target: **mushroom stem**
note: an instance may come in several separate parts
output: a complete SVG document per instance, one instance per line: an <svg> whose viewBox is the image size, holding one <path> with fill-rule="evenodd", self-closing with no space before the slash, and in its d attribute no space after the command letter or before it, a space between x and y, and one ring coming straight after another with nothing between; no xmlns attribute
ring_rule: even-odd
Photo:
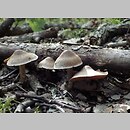
<svg viewBox="0 0 130 130"><path fill-rule="evenodd" d="M73 73L73 68L69 68L71 69L67 69L67 81L69 81L71 77L72 77L74 72Z"/></svg>
<svg viewBox="0 0 130 130"><path fill-rule="evenodd" d="M66 88L68 91L71 90L72 86L73 83L70 81L70 77L71 79L74 73L73 68L69 68L71 69L67 69L67 83L68 81Z"/></svg>
<svg viewBox="0 0 130 130"><path fill-rule="evenodd" d="M21 65L20 67L19 65L19 70L20 78L20 82L24 83L22 82L24 82L26 78L25 69L25 65Z"/></svg>
<svg viewBox="0 0 130 130"><path fill-rule="evenodd" d="M51 81L52 80L51 75L52 77L51 73L51 70L45 70L46 72L45 71L46 75L46 79L49 81Z"/></svg>

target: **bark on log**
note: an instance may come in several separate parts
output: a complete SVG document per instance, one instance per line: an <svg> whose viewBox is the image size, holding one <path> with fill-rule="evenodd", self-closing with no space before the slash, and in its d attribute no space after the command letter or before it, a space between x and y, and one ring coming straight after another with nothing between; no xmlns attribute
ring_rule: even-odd
<svg viewBox="0 0 130 130"><path fill-rule="evenodd" d="M109 70L107 71L112 71L126 74L130 74L130 52L129 50L111 49L105 48L107 49L86 49L85 46L82 46L77 50L74 51L80 56L83 61L84 64L90 65L93 67L101 68L105 68ZM55 59L60 55L63 50L70 49L74 50L74 47L78 47L76 45L70 46L65 45L58 43L39 44L27 43L8 43L0 43L0 61L1 61L8 57L12 54L14 50L19 49L21 49L35 53L39 56L39 61L44 58L48 56L49 56Z"/></svg>

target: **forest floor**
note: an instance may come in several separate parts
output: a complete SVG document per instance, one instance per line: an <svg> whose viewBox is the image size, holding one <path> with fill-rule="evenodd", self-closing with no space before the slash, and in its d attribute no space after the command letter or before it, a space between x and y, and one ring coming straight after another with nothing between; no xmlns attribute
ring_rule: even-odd
<svg viewBox="0 0 130 130"><path fill-rule="evenodd" d="M66 20L60 19L58 24L58 19L47 19L45 23L45 19L33 19L29 21L29 19L14 19L9 18L1 21L0 30L0 101L0 112L3 113L130 113L130 76L129 61L130 39L129 35L130 31L129 27L130 27L129 19L64 19ZM68 81L67 69L51 69L48 73L47 69L41 68L43 69L38 68L38 63L42 60L51 55L56 60L59 55L65 50L70 50L70 48L80 56L83 61L82 65L78 67L73 67L74 71L73 75L81 71L84 66L91 66L93 70L90 72L90 76L84 78L73 83L71 88L69 90L68 88L70 81ZM17 48L26 51L37 54L39 59L26 65L26 79L24 82L20 82L19 68L15 66L8 66L7 63ZM95 71L98 72L108 72L104 77L100 77L100 75L93 76ZM41 54L43 48L45 52ZM88 53L91 49L92 53ZM85 71L88 73L89 69ZM109 51L103 51L105 49ZM110 56L110 51L112 52Z"/></svg>

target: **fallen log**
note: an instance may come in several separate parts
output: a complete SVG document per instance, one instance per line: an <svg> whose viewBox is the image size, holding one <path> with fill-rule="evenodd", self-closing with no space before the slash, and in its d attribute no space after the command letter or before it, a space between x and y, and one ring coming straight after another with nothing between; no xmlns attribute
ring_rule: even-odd
<svg viewBox="0 0 130 130"><path fill-rule="evenodd" d="M12 36L6 37L8 36L0 38L0 42L5 43L3 42L8 42L8 43L12 42L15 43L20 42L24 42L28 43L26 42L31 43L29 42L39 43L40 41L45 39L46 38L57 38L58 34L58 30L54 28L50 28L48 29L43 31L35 32L27 34L16 36ZM9 35L15 35L15 33L10 31L9 33L8 31ZM19 32L19 34L21 34L25 32L26 31L22 32Z"/></svg>
<svg viewBox="0 0 130 130"><path fill-rule="evenodd" d="M116 73L125 74L129 74L130 76L130 52L129 50L113 49L106 48L102 49L95 49L89 48L91 49L85 48L87 47L83 45L79 47L79 45L78 44L78 49L73 49L77 47L77 45L75 45L69 46L58 43L47 43L43 44L25 43L0 43L0 59L1 63L5 58L7 58L17 49L21 49L35 53L39 56L38 62L39 61L48 56L49 56L55 59L60 55L63 50L70 49L74 50L81 58L83 61L84 65L86 64L96 68L96 69L100 68L106 69L109 71L118 72Z"/></svg>

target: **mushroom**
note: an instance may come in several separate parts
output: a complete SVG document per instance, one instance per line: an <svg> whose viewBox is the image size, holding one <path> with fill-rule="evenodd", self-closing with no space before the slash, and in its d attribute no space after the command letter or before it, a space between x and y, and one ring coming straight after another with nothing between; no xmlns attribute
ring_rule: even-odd
<svg viewBox="0 0 130 130"><path fill-rule="evenodd" d="M28 52L21 50L16 50L16 52L15 50L13 54L12 54L7 62L7 65L10 66L19 66L20 81L21 82L23 83L24 82L26 78L25 69L25 64L29 63L38 59L38 56L36 54Z"/></svg>
<svg viewBox="0 0 130 130"><path fill-rule="evenodd" d="M72 77L73 73L73 67L77 67L81 65L82 65L83 62L82 61L80 57L75 53L71 50L64 50L56 60L54 64L54 69L66 69L67 71L67 76L68 80Z"/></svg>
<svg viewBox="0 0 130 130"><path fill-rule="evenodd" d="M92 80L97 79L101 79L105 78L108 74L108 72L104 72L98 71L93 70L90 66L87 65L85 66L77 73L69 80L74 81L78 81L76 80L87 79L85 78L90 79L94 79Z"/></svg>
<svg viewBox="0 0 130 130"><path fill-rule="evenodd" d="M92 90L96 88L95 84L91 81L102 79L104 79L108 74L108 72L104 72L98 71L93 70L90 66L87 65L85 66L77 73L69 80L74 83L72 87L71 85L71 87L77 88L81 90Z"/></svg>
<svg viewBox="0 0 130 130"><path fill-rule="evenodd" d="M54 62L53 58L49 57L47 57L44 59L40 62L39 61L38 68L43 68L51 70L55 69L54 68Z"/></svg>
<svg viewBox="0 0 130 130"><path fill-rule="evenodd" d="M39 63L37 67L39 68L43 68L46 69L46 76L49 81L51 79L51 75L50 70L53 70L54 68L54 59L50 57L47 57L40 62Z"/></svg>

